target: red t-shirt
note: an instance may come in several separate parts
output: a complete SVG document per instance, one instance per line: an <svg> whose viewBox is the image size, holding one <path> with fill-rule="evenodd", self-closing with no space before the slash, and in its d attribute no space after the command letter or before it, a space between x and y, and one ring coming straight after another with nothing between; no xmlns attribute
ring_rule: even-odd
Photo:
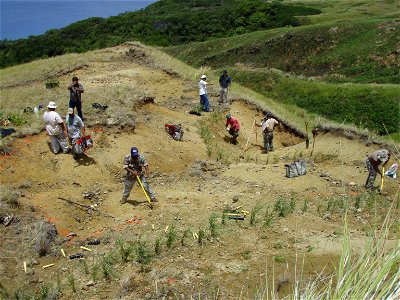
<svg viewBox="0 0 400 300"><path fill-rule="evenodd" d="M230 118L226 120L226 126L227 128L229 124L231 129L232 128L239 130L240 129L240 125L237 119L232 116Z"/></svg>

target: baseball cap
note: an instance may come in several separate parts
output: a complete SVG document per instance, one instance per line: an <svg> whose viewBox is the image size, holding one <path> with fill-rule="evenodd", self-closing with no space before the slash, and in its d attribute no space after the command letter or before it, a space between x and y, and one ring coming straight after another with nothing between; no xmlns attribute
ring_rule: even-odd
<svg viewBox="0 0 400 300"><path fill-rule="evenodd" d="M207 76L203 74L203 76L202 74L200 78L202 79L206 79L207 77Z"/></svg>
<svg viewBox="0 0 400 300"><path fill-rule="evenodd" d="M132 147L131 150L131 156L139 156L139 153L137 147Z"/></svg>
<svg viewBox="0 0 400 300"><path fill-rule="evenodd" d="M67 114L69 115L70 114L74 114L74 109L72 108L68 108Z"/></svg>
<svg viewBox="0 0 400 300"><path fill-rule="evenodd" d="M55 102L51 101L50 101L47 107L50 108L54 108L54 110L57 106Z"/></svg>
<svg viewBox="0 0 400 300"><path fill-rule="evenodd" d="M226 116L227 119L230 119L231 118L231 114L228 113Z"/></svg>

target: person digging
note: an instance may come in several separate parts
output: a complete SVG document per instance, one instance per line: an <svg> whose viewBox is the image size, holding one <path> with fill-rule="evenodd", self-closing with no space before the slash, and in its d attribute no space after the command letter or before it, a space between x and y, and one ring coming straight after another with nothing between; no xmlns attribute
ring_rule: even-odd
<svg viewBox="0 0 400 300"><path fill-rule="evenodd" d="M156 202L155 193L151 190L146 178L150 175L149 167L145 158L143 155L139 154L137 147L132 147L129 155L125 156L123 167L127 172L125 180L124 185L123 195L120 201L121 204L125 204L135 183L138 180L139 182L146 194L146 198L149 197L152 202ZM151 206L151 202L149 201L149 202Z"/></svg>
<svg viewBox="0 0 400 300"><path fill-rule="evenodd" d="M275 126L279 125L279 122L275 119L273 118L271 113L267 112L260 124L255 123L255 125L262 128L263 133L264 147L263 151L264 153L268 153L268 151L274 151L273 144L273 133Z"/></svg>
<svg viewBox="0 0 400 300"><path fill-rule="evenodd" d="M379 168L379 164L383 163L382 168L384 168L388 162L390 158L390 151L386 149L379 149L368 156L366 160L366 165L369 172L365 185L366 190L367 189L373 190L375 189L374 184L377 172L379 174L380 174L381 177L384 176Z"/></svg>
<svg viewBox="0 0 400 300"><path fill-rule="evenodd" d="M228 113L226 116L226 129L232 137L231 142L231 143L235 145L239 143L238 142L237 139L239 135L240 125L237 119L232 116Z"/></svg>

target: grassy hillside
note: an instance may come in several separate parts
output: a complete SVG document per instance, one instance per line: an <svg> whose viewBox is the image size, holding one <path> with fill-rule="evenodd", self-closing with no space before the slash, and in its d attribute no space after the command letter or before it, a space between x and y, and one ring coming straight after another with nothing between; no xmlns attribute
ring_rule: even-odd
<svg viewBox="0 0 400 300"><path fill-rule="evenodd" d="M117 45L125 41L137 40L152 45L164 46L180 44L195 41L203 41L216 38L271 28L286 26L296 26L309 22L304 16L300 19L295 16L318 14L320 10L302 5L288 5L277 2L268 3L260 0L248 0L244 1L234 0L229 1L219 0L161 0L140 11L131 12L108 18L92 18L72 24L60 30L51 30L43 35L12 41L0 41L0 67L4 67L31 61L38 58L50 57L71 52L82 52Z"/></svg>
<svg viewBox="0 0 400 300"><path fill-rule="evenodd" d="M291 28L280 28L210 41L176 46L165 48L166 52L196 67L205 66L221 70L228 69L236 82L273 99L277 102L298 107L341 123L354 124L358 127L372 130L380 134L391 133L399 135L400 130L398 121L400 117L400 88L394 84L400 83L400 77L398 71L398 49L400 23L390 19L358 19ZM282 72L271 72L270 69L277 69ZM375 83L384 84L380 86Z"/></svg>
<svg viewBox="0 0 400 300"><path fill-rule="evenodd" d="M194 43L165 48L165 51L195 66L207 65L216 68L238 65L247 67L268 68L274 68L300 75L317 77L325 81L335 82L382 83L400 83L400 77L398 73L398 50L400 23L389 19L368 19L370 20L341 21L325 24L294 28L281 28L199 43Z"/></svg>
<svg viewBox="0 0 400 300"><path fill-rule="evenodd" d="M390 133L399 132L399 111L400 107L399 94L399 88L394 86L373 86L357 84L334 84L324 83L285 76L281 73L276 71L232 69L230 74L243 85L266 96L271 97L277 101L286 105L294 105L316 114L323 116L328 119L341 123L353 124L360 128L368 128L380 134L386 134L386 130Z"/></svg>

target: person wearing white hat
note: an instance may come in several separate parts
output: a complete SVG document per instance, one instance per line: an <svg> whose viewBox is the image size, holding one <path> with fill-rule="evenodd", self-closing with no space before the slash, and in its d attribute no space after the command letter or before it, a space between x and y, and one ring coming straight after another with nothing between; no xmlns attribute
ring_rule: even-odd
<svg viewBox="0 0 400 300"><path fill-rule="evenodd" d="M203 74L200 78L199 85L198 83L199 88L200 102L201 107L204 112L209 112L209 101L207 91L207 81L206 83L207 78L206 75Z"/></svg>
<svg viewBox="0 0 400 300"><path fill-rule="evenodd" d="M56 103L51 101L47 106L48 110L43 114L43 119L46 125L46 131L50 137L51 147L54 154L56 154L62 149L63 153L69 153L70 149L67 144L64 132L66 132L66 127L61 117L55 110L57 106Z"/></svg>
<svg viewBox="0 0 400 300"><path fill-rule="evenodd" d="M74 109L72 108L68 108L66 119L67 132L70 144L72 147L76 142L76 141L82 137L82 134L84 137L85 132L85 128L84 124L82 120L79 116L74 114Z"/></svg>

